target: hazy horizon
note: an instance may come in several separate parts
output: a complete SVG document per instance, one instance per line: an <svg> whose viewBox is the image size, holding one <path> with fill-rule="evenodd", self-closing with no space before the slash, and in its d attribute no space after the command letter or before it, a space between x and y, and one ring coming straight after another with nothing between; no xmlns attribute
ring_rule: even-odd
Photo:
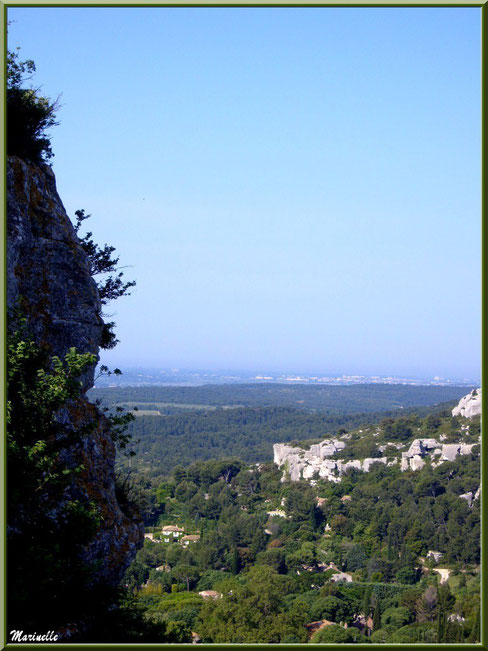
<svg viewBox="0 0 488 651"><path fill-rule="evenodd" d="M220 368L170 367L132 366L123 365L122 375L133 375L139 373L143 374L174 375L174 376L192 374L200 376L211 375L223 380L227 378L239 379L243 377L268 381L272 380L279 383L282 378L289 377L298 382L298 378L302 378L307 382L314 378L319 380L353 378L364 379L365 384L371 383L373 379L385 380L390 378L401 383L402 380L438 382L446 381L452 383L458 382L465 383L480 383L480 377L458 376L443 377L445 376L399 375L392 373L376 373L372 374L350 373L330 370L326 371L315 371L308 369L301 369L237 368ZM116 377L112 375L112 380ZM327 381L322 383L326 385Z"/></svg>
<svg viewBox="0 0 488 651"><path fill-rule="evenodd" d="M127 279L138 281L133 294L107 307L121 344L100 356L109 367L151 366L279 372L417 377L479 378L481 362L481 165L480 8L72 8L8 7L10 49L20 46L20 59L34 59L38 70L32 83L53 99L60 94L59 125L52 129L53 167L61 197L71 218L80 207L94 217L85 224L98 243L115 245Z"/></svg>

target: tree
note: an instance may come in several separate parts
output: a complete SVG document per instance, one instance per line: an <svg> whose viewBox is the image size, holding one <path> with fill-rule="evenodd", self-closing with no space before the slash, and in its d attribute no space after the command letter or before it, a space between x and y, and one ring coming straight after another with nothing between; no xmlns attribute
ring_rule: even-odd
<svg viewBox="0 0 488 651"><path fill-rule="evenodd" d="M119 257L111 257L116 248L106 244L100 248L92 239L93 232L87 232L84 236L79 238L81 247L86 253L90 266L90 275L95 276L104 275L104 279L96 283L102 305L106 305L110 301L115 300L125 295L130 295L129 289L136 285L135 281L124 282L122 279L124 274L118 269ZM75 211L76 218L75 227L75 231L78 235L82 223L91 217L91 215L87 215L83 209ZM114 276L113 274L118 271L120 272Z"/></svg>
<svg viewBox="0 0 488 651"><path fill-rule="evenodd" d="M436 587L432 585L429 585L421 596L417 601L415 607L417 621L422 622L426 621L431 622L434 620L438 599L438 595Z"/></svg>
<svg viewBox="0 0 488 651"><path fill-rule="evenodd" d="M376 597L376 601L373 612L373 630L379 630L381 627L381 615L382 617L381 608L381 604L380 599Z"/></svg>
<svg viewBox="0 0 488 651"><path fill-rule="evenodd" d="M70 405L78 409L81 384L78 378L96 359L91 353L79 354L71 348L63 361L56 357L51 358L19 329L8 336L7 436L9 543L8 569L9 581L9 626L34 629L49 618L53 625L61 624L91 608L97 602L90 584L97 570L81 560L83 549L96 533L101 517L95 504L81 497L73 487L84 466L73 458L72 447L98 425L87 413L75 430L58 414Z"/></svg>
<svg viewBox="0 0 488 651"><path fill-rule="evenodd" d="M347 553L345 558L346 570L351 571L355 571L365 566L367 559L367 555L364 549L361 545L356 544L351 547Z"/></svg>
<svg viewBox="0 0 488 651"><path fill-rule="evenodd" d="M334 624L323 628L314 635L310 641L313 643L323 644L354 643L368 643L369 639L362 636L357 629L349 628L346 629L341 626Z"/></svg>
<svg viewBox="0 0 488 651"><path fill-rule="evenodd" d="M235 578L223 582L215 587L224 595L219 599L206 601L201 609L198 622L196 626L204 641L218 643L277 643L292 635L302 642L306 641L307 635L301 612L296 608L290 608L287 603L285 597L290 588L290 581L287 577L281 576L268 566L254 566L247 573L239 575L246 581L242 583Z"/></svg>
<svg viewBox="0 0 488 651"><path fill-rule="evenodd" d="M347 605L343 600L336 596L330 595L331 596L322 597L315 600L310 612L312 620L318 620L325 619L333 621L343 621L347 619L348 613Z"/></svg>
<svg viewBox="0 0 488 651"><path fill-rule="evenodd" d="M171 572L172 577L173 577L178 581L186 583L187 591L191 590L190 589L190 583L194 583L199 579L199 574L197 568L193 566L186 564L177 564Z"/></svg>
<svg viewBox="0 0 488 651"><path fill-rule="evenodd" d="M239 554L237 547L234 547L231 560L231 571L233 575L237 575L239 573L241 566L241 562Z"/></svg>
<svg viewBox="0 0 488 651"><path fill-rule="evenodd" d="M102 275L102 279L96 281L101 304L104 305L125 295L130 295L129 289L137 285L135 281L123 282L124 272L118 267L119 257L113 257L115 247L106 244L100 248L92 238L93 232L87 232L83 237L79 237L80 246L86 253L90 267L90 275L94 277ZM115 322L104 322L100 343L102 349L113 349L118 343L114 332ZM78 235L82 223L91 217L82 209L76 211L75 231Z"/></svg>
<svg viewBox="0 0 488 651"><path fill-rule="evenodd" d="M53 156L50 140L46 132L50 128L56 125L56 111L59 107L57 99L54 103L48 98L41 95L38 88L22 88L23 84L30 79L36 70L33 60L19 61L19 47L16 51L7 51L7 95L6 99L7 117L7 155L16 155L26 160L36 163L40 163L50 160Z"/></svg>

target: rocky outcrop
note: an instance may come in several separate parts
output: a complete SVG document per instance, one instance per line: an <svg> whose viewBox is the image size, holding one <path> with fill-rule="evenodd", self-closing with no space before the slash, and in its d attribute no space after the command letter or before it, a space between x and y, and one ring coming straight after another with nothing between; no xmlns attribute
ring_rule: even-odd
<svg viewBox="0 0 488 651"><path fill-rule="evenodd" d="M298 481L302 479L311 480L316 475L320 478L335 482L340 482L343 475L351 469L368 472L373 464L378 463L387 464L387 457L345 461L328 458L345 447L345 442L337 440L325 440L320 443L312 446L307 450L297 447L292 447L285 444L277 444L273 445L274 457L274 463L279 467L283 467L285 471L283 479L287 477L292 481Z"/></svg>
<svg viewBox="0 0 488 651"><path fill-rule="evenodd" d="M390 466L396 465L400 461L396 457L388 461L388 457L382 457L359 459L345 461L338 459L329 458L346 447L345 442L338 440L325 440L319 444L313 445L308 449L279 444L273 446L275 464L284 470L282 481L288 479L292 481L320 479L336 482L340 482L343 475L352 469L364 472L369 472L372 466L379 463ZM425 457L432 456L432 465L436 466L447 461L453 461L457 456L471 454L475 444L466 444L462 442L451 444L443 444L434 439L415 439L410 445L407 451L402 453L400 467L401 471L412 470L420 470L425 464ZM379 448L381 453L389 447L399 449L404 444L393 444L389 443Z"/></svg>
<svg viewBox="0 0 488 651"><path fill-rule="evenodd" d="M38 344L46 348L50 353L63 359L69 348L74 347L81 353L89 352L98 355L99 345L103 324L100 314L101 306L96 284L90 274L89 263L57 192L54 174L50 166L30 164L17 157L9 157L7 173L7 301L11 325L15 321L18 311L27 321L27 328ZM83 376L84 389L90 388L93 383L94 367Z"/></svg>
<svg viewBox="0 0 488 651"><path fill-rule="evenodd" d="M471 418L477 415L481 414L481 388L473 390L470 394L468 394L461 399L456 407L452 411L452 416L462 416L467 418Z"/></svg>
<svg viewBox="0 0 488 651"><path fill-rule="evenodd" d="M470 509L473 505L473 502L479 499L481 491L481 486L479 486L475 493L471 491L468 492L459 496L462 499L466 500Z"/></svg>
<svg viewBox="0 0 488 651"><path fill-rule="evenodd" d="M420 470L425 464L425 458L432 455L433 461L433 465L439 465L446 461L454 461L457 456L471 454L473 448L475 444L466 444L462 442L451 444L441 444L435 439L415 439L411 444L408 450L402 453L401 468L402 471L411 470Z"/></svg>
<svg viewBox="0 0 488 651"><path fill-rule="evenodd" d="M26 332L52 356L63 358L72 346L80 353L91 353L98 357L99 343L103 325L100 300L95 282L90 275L89 262L57 193L54 174L49 166L31 164L12 156L8 161L7 184L7 280L10 327L15 327L19 314L26 319ZM96 505L100 522L95 536L82 552L84 560L97 567L97 582L115 587L143 541L143 527L138 517L125 506L123 511L117 499L114 468L115 448L108 420L84 397L84 392L93 385L94 366L83 375L80 397L58 413L57 418L64 426L65 434L83 432L82 436L73 436L64 447L63 460L67 467L82 466L83 470L72 481L65 495L65 501L75 499ZM49 515L55 523L61 527L63 503Z"/></svg>

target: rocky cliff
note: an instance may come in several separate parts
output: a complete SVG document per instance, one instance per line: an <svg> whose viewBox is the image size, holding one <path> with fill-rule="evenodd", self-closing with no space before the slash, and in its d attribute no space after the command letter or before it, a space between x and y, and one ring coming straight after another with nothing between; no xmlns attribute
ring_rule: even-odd
<svg viewBox="0 0 488 651"><path fill-rule="evenodd" d="M284 467L285 473L283 480L287 477L292 481L298 481L303 478L308 480L313 479L316 473L320 478L335 482L340 482L343 475L350 469L356 469L361 471L368 472L374 463L388 464L387 457L382 457L343 461L329 458L347 446L343 441L327 439L318 444L310 446L308 450L297 447L292 447L285 444L277 444L273 445L274 457L274 463L280 467Z"/></svg>
<svg viewBox="0 0 488 651"><path fill-rule="evenodd" d="M30 164L15 156L8 159L7 188L7 296L10 328L14 327L19 314L26 318L26 330L42 348L62 359L72 346L80 353L88 352L98 356L102 327L101 306L96 284L90 274L88 261L57 192L54 174L49 166ZM83 375L81 397L67 406L58 416L68 433L86 431L81 437L73 437L73 443L65 448L64 459L68 466L83 465L83 470L72 482L65 496L66 500L75 499L95 504L100 515L98 529L91 543L83 549L83 559L92 565L98 565L97 580L103 585L116 586L143 541L143 527L135 514L122 512L117 500L114 469L115 449L109 422L84 396L84 391L93 386L94 370L93 366ZM62 518L61 511L52 513L53 521Z"/></svg>
<svg viewBox="0 0 488 651"><path fill-rule="evenodd" d="M463 397L452 411L452 416L457 416L459 415L467 418L471 418L477 415L481 414L481 388L479 388L474 390L469 394Z"/></svg>
<svg viewBox="0 0 488 651"><path fill-rule="evenodd" d="M353 469L364 472L369 472L372 466L379 463L390 466L398 464L399 458L380 457L348 460L349 461L336 460L329 458L347 446L343 441L327 439L318 444L310 446L308 450L283 444L277 444L273 446L275 464L284 470L282 481L288 479L292 481L307 480L312 480L316 477L337 483L341 481L342 477L348 470ZM407 451L401 453L400 469L404 471L421 469L425 464L426 457L430 457L434 467L448 461L453 461L457 456L471 454L473 449L478 444L460 442L444 444L434 439L416 439L412 441ZM389 443L384 446L380 446L380 451L404 447L395 443Z"/></svg>

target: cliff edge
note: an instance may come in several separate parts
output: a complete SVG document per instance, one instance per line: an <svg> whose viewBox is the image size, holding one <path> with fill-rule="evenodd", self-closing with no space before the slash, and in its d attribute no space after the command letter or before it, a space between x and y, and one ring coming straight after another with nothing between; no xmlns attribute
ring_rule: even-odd
<svg viewBox="0 0 488 651"><path fill-rule="evenodd" d="M10 329L14 328L20 314L24 320L27 333L48 354L63 359L70 348L76 348L77 352L98 355L103 323L97 286L90 274L90 265L57 192L54 173L47 164L31 164L12 155L8 159L7 182L7 305ZM143 543L143 526L136 512L123 512L117 500L114 465L116 451L109 422L97 408L86 399L85 392L93 386L95 364L82 375L79 399L70 402L58 415L69 438L69 432L78 433L65 447L62 460L69 466L80 465L83 470L74 477L64 497L66 501L76 499L88 504L94 504L99 515L97 529L90 542L83 549L80 560L97 569L95 582L103 586L115 587L120 581L126 569ZM10 544L14 546L16 536L23 534L15 527L16 513L9 517ZM58 513L54 510L51 515L54 525L62 527L62 503Z"/></svg>

